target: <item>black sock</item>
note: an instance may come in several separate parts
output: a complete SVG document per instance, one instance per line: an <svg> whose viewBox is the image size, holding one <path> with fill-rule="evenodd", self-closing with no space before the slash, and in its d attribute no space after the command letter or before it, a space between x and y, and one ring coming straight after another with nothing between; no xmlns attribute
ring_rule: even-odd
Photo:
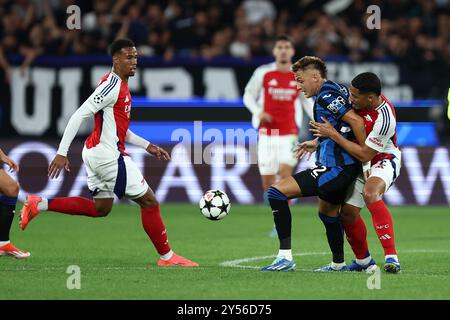
<svg viewBox="0 0 450 320"><path fill-rule="evenodd" d="M319 212L319 216L323 223L326 229L326 232L328 243L333 255L332 261L336 263L344 263L344 250L343 245L344 247L343 227L341 221L338 217L330 217Z"/></svg>
<svg viewBox="0 0 450 320"><path fill-rule="evenodd" d="M10 229L14 216L17 198L8 197L1 195L0 198L0 241L9 241L9 233Z"/></svg>
<svg viewBox="0 0 450 320"><path fill-rule="evenodd" d="M280 243L280 249L291 249L291 231L292 219L287 197L277 189L273 187L270 187L267 192L269 202L271 207L278 236Z"/></svg>

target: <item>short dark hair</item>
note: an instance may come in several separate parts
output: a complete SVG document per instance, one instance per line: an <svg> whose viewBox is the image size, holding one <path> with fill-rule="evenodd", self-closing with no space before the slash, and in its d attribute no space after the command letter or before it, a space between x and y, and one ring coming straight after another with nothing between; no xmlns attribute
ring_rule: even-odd
<svg viewBox="0 0 450 320"><path fill-rule="evenodd" d="M285 41L290 42L290 43L294 48L294 42L293 38L287 35L283 35L285 34L281 35L278 35L275 39L274 45L279 41Z"/></svg>
<svg viewBox="0 0 450 320"><path fill-rule="evenodd" d="M372 93L379 95L381 94L381 82L378 76L375 74L371 72L366 72L358 74L351 82L351 85L355 88L359 90L359 92L363 94Z"/></svg>
<svg viewBox="0 0 450 320"><path fill-rule="evenodd" d="M311 56L304 56L292 65L292 70L294 73L300 70L304 70L313 69L318 70L320 73L321 77L325 79L327 76L327 69L325 64L319 57Z"/></svg>
<svg viewBox="0 0 450 320"><path fill-rule="evenodd" d="M123 48L134 47L135 47L135 45L133 41L129 39L117 39L110 45L109 50L110 55L113 56Z"/></svg>

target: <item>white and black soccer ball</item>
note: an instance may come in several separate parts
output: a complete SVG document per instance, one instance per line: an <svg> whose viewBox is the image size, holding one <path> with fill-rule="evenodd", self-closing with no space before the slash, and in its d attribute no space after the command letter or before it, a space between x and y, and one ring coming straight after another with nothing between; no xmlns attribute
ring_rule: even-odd
<svg viewBox="0 0 450 320"><path fill-rule="evenodd" d="M202 215L211 220L220 220L227 216L230 210L231 205L228 197L226 193L220 190L207 190L199 202L200 211Z"/></svg>

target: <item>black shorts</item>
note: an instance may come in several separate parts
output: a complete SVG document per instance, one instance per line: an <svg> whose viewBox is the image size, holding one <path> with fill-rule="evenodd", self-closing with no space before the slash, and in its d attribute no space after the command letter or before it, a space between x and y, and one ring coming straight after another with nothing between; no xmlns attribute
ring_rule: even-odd
<svg viewBox="0 0 450 320"><path fill-rule="evenodd" d="M293 175L293 177L297 182L301 190L303 197L317 196L321 199L333 204L343 204L347 194L347 190L357 177L361 170L361 164L353 164L355 165L340 166L328 168L324 166L320 165L316 167L302 171Z"/></svg>

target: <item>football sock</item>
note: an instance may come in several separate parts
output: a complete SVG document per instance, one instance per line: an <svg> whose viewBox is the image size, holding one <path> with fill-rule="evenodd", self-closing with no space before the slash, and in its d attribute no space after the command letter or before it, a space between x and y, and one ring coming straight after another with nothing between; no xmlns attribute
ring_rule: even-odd
<svg viewBox="0 0 450 320"><path fill-rule="evenodd" d="M324 225L326 230L326 234L329 246L332 252L333 257L332 261L337 264L344 262L344 251L343 244L344 246L343 233L343 229L341 221L339 217L331 217L326 215L319 212L319 216Z"/></svg>
<svg viewBox="0 0 450 320"><path fill-rule="evenodd" d="M0 247L10 243L9 239L8 241L0 241Z"/></svg>
<svg viewBox="0 0 450 320"><path fill-rule="evenodd" d="M362 259L366 258L369 254L368 249L368 245L366 237L367 237L367 231L366 226L360 214L356 221L352 223L347 224L343 223L344 228L347 240L349 243L357 259Z"/></svg>
<svg viewBox="0 0 450 320"><path fill-rule="evenodd" d="M385 255L396 255L395 243L394 238L394 234L393 223L391 215L386 206L382 199L366 206L371 214L374 227L382 246L383 246Z"/></svg>
<svg viewBox="0 0 450 320"><path fill-rule="evenodd" d="M160 255L161 260L168 261L166 260L171 260L169 259L173 256L173 252L171 249L169 252L163 255Z"/></svg>
<svg viewBox="0 0 450 320"><path fill-rule="evenodd" d="M4 242L9 241L9 233L12 222L14 217L15 209L17 201L17 197L9 197L2 195L0 197L0 241Z"/></svg>
<svg viewBox="0 0 450 320"><path fill-rule="evenodd" d="M362 259L355 259L356 263L360 265L365 265L369 263L372 259L372 258L369 253L369 255L368 256Z"/></svg>
<svg viewBox="0 0 450 320"><path fill-rule="evenodd" d="M332 262L331 262L330 266L335 270L340 270L346 266L345 262L338 263Z"/></svg>
<svg viewBox="0 0 450 320"><path fill-rule="evenodd" d="M60 198L48 199L48 206L47 211L53 211L73 215L81 215L93 217L97 217L97 211L95 205L93 201L89 199L81 197L66 197ZM45 205L45 201L44 203L43 207Z"/></svg>
<svg viewBox="0 0 450 320"><path fill-rule="evenodd" d="M292 261L293 260L292 255L292 250L290 249L280 249L278 253L277 257L283 257L288 260Z"/></svg>
<svg viewBox="0 0 450 320"><path fill-rule="evenodd" d="M141 216L142 222L144 229L149 237L153 243L156 249L160 255L164 255L168 254L171 250L168 241L167 233L160 213L160 208L158 204L157 206L146 208L141 208Z"/></svg>
<svg viewBox="0 0 450 320"><path fill-rule="evenodd" d="M271 207L278 236L280 243L280 249L291 249L291 229L292 219L291 214L288 203L287 198L284 194L277 189L271 186L267 191L268 195L269 202Z"/></svg>

